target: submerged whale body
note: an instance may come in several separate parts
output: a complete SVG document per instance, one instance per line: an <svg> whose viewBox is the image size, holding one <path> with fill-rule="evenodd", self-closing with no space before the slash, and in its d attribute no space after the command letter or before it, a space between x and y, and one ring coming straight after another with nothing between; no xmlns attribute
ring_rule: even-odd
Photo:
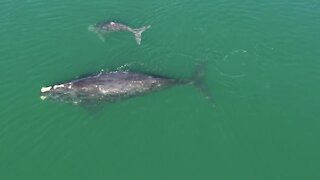
<svg viewBox="0 0 320 180"><path fill-rule="evenodd" d="M150 25L141 27L142 28L132 28L126 25L116 22L111 21L107 21L105 22L101 22L94 25L90 25L88 28L89 31L92 31L98 34L99 38L103 41L104 41L104 35L105 35L111 32L123 31L127 31L133 33L135 37L135 39L138 45L142 44L141 43L142 33L143 32L151 27Z"/></svg>
<svg viewBox="0 0 320 180"><path fill-rule="evenodd" d="M95 103L104 101L111 102L136 96L163 89L179 84L192 84L198 87L209 99L210 97L203 82L204 75L202 71L196 70L194 75L189 79L178 79L135 72L124 71L102 72L96 75L84 77L84 78L77 79L64 83L41 88L41 92L40 96L42 100L47 99L64 102L78 104L89 102L90 103Z"/></svg>

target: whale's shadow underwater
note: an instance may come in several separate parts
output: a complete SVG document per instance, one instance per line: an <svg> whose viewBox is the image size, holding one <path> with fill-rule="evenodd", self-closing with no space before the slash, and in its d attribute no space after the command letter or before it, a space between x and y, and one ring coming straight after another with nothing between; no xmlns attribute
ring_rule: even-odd
<svg viewBox="0 0 320 180"><path fill-rule="evenodd" d="M114 102L128 99L133 97L140 96L178 85L192 85L198 89L207 98L210 103L213 103L212 97L205 81L205 63L199 64L191 77L186 79L179 79L139 72L127 71L119 71L101 72L97 74L88 76L57 84L41 88L40 97L43 100L51 100L60 102L76 104L76 105L99 104L103 102Z"/></svg>

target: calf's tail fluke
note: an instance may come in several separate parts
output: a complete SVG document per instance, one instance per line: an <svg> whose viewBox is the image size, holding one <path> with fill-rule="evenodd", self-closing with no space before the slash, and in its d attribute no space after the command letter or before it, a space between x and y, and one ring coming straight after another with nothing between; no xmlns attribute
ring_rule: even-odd
<svg viewBox="0 0 320 180"><path fill-rule="evenodd" d="M145 26L141 28L133 29L132 30L133 34L134 32L135 39L138 45L142 44L141 43L142 34L143 32L151 27L150 25L146 26Z"/></svg>
<svg viewBox="0 0 320 180"><path fill-rule="evenodd" d="M215 104L213 100L212 95L209 88L208 87L207 83L205 81L206 75L205 70L206 62L201 62L203 63L198 64L192 76L189 80L189 84L190 83L195 86L208 101L213 105Z"/></svg>

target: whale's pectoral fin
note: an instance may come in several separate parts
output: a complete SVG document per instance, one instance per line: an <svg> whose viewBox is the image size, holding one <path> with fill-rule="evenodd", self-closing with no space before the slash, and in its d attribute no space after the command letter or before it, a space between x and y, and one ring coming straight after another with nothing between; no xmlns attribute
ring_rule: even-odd
<svg viewBox="0 0 320 180"><path fill-rule="evenodd" d="M97 33L99 39L103 42L105 42L105 38L101 33Z"/></svg>
<svg viewBox="0 0 320 180"><path fill-rule="evenodd" d="M91 103L85 102L87 103L82 103L77 105L80 109L87 113L91 116L96 116L94 117L100 116L102 112L105 112L106 106L104 106L104 104L100 102L96 103L91 102Z"/></svg>
<svg viewBox="0 0 320 180"><path fill-rule="evenodd" d="M136 29L132 29L133 34L134 32L135 39L138 45L142 44L141 43L142 33L143 32L151 27L150 25L146 26L145 26L141 28Z"/></svg>
<svg viewBox="0 0 320 180"><path fill-rule="evenodd" d="M100 32L94 25L89 25L88 30L89 31L93 32L97 34L98 38L104 42L105 40L105 39L102 33L101 34L101 30Z"/></svg>

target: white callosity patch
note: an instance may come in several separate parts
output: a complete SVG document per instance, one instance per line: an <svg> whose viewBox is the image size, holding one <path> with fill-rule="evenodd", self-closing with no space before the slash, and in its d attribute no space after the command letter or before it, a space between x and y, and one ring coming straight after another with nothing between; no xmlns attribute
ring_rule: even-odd
<svg viewBox="0 0 320 180"><path fill-rule="evenodd" d="M61 88L59 87L64 87L64 85L62 84L58 85L54 85L53 88L54 89Z"/></svg>
<svg viewBox="0 0 320 180"><path fill-rule="evenodd" d="M40 96L41 101L42 100L44 100L48 97L44 96Z"/></svg>
<svg viewBox="0 0 320 180"><path fill-rule="evenodd" d="M42 87L41 90L42 93L46 92L50 90L51 90L52 87L50 86L48 87Z"/></svg>

